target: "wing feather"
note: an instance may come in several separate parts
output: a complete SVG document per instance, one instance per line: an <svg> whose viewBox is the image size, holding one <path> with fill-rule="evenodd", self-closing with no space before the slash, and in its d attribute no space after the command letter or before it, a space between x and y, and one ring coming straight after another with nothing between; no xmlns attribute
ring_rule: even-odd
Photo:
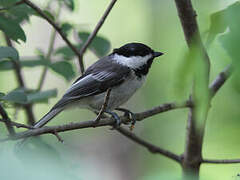
<svg viewBox="0 0 240 180"><path fill-rule="evenodd" d="M62 98L53 108L53 109L64 106L65 105L71 102L79 100L82 98L94 95L99 94L105 91L109 88L116 86L122 83L127 76L130 72L131 70L128 68L124 66L118 64L118 66L117 66L111 63L115 63L114 62L105 58L103 58L88 68L85 73L72 84L72 85L66 92Z"/></svg>

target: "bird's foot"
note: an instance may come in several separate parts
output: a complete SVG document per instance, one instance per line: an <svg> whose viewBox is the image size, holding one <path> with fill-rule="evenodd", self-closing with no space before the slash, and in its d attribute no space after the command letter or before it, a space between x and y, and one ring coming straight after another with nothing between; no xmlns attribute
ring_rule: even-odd
<svg viewBox="0 0 240 180"><path fill-rule="evenodd" d="M134 128L136 121L136 115L134 113L127 109L121 108L116 108L117 112L118 111L124 112L124 116L125 116L131 120L131 126L129 127L131 132Z"/></svg>
<svg viewBox="0 0 240 180"><path fill-rule="evenodd" d="M121 120L117 113L110 111L106 110L108 111L104 111L107 113L111 115L115 121L115 125L114 123L112 130L117 129L119 128L121 124Z"/></svg>

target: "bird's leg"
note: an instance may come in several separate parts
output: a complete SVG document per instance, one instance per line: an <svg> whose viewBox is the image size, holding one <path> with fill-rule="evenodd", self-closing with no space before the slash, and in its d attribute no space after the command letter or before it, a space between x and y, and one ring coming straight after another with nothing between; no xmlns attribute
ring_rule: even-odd
<svg viewBox="0 0 240 180"><path fill-rule="evenodd" d="M134 113L127 109L123 108L116 108L115 110L119 111L124 112L124 116L128 117L131 121L130 131L131 130L132 131L136 122L136 115Z"/></svg>
<svg viewBox="0 0 240 180"><path fill-rule="evenodd" d="M107 118L108 116L104 114L103 115L102 113L101 118ZM94 114L99 115L99 112L101 111L93 111Z"/></svg>
<svg viewBox="0 0 240 180"><path fill-rule="evenodd" d="M95 120L95 125L98 124L104 112L108 112L106 110L110 94L111 90L110 87L108 90L107 88L106 94L104 98L104 102L99 112L98 113L98 114ZM110 113L113 117L114 115ZM119 117L118 119L120 119Z"/></svg>
<svg viewBox="0 0 240 180"><path fill-rule="evenodd" d="M119 116L118 117L117 113L107 110L105 112L109 114L115 119L115 123L113 127L113 129L115 129L119 128L121 124L121 120Z"/></svg>

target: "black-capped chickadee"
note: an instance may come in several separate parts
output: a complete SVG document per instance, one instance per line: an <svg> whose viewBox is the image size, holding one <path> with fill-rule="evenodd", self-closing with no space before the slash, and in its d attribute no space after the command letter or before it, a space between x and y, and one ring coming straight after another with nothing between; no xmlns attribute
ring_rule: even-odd
<svg viewBox="0 0 240 180"><path fill-rule="evenodd" d="M95 112L99 112L104 102L105 95L107 90L111 88L111 90L107 106L105 111L113 116L117 121L116 113L112 112L118 108L123 111L125 110L118 107L123 104L142 86L148 73L151 66L154 58L163 55L163 53L154 51L146 45L139 43L129 43L117 49L114 49L112 53L100 59L89 67L82 76L77 79L66 92L63 96L44 117L39 120L34 126L36 128L42 127L63 110L72 106L77 106L81 108L86 108Z"/></svg>

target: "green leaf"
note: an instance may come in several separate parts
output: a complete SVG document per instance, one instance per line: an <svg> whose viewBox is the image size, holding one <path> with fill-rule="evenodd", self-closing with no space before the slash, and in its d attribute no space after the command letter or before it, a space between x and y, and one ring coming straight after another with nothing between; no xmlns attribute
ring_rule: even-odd
<svg viewBox="0 0 240 180"><path fill-rule="evenodd" d="M5 17L9 17L15 21L15 22L20 23L24 21L25 20L29 21L29 16L35 14L35 11L25 4L23 4L9 8L4 14L5 14Z"/></svg>
<svg viewBox="0 0 240 180"><path fill-rule="evenodd" d="M240 6L240 2L238 1L236 2L224 9L215 13L211 14L210 19L210 27L208 36L207 41L207 45L208 45L215 39L216 35L217 35L226 31L227 27L229 27L230 31L239 31L239 22Z"/></svg>
<svg viewBox="0 0 240 180"><path fill-rule="evenodd" d="M105 38L104 37L96 36L93 40L89 47L90 48L94 50L97 55L97 56L101 57L106 55L109 51L111 46L110 42ZM79 32L78 35L83 42L85 42L89 36L91 34L87 32Z"/></svg>
<svg viewBox="0 0 240 180"><path fill-rule="evenodd" d="M48 99L54 97L56 97L57 93L57 91L56 89L44 91L36 92L32 90L29 89L19 88L10 92L6 95L1 97L0 99L3 100L8 101L13 103L24 104L35 103L44 102L48 102Z"/></svg>
<svg viewBox="0 0 240 180"><path fill-rule="evenodd" d="M75 76L75 71L74 73L73 67L69 62L63 61L59 61L61 62L52 63L50 66L51 69L55 72L63 77L68 81L72 80Z"/></svg>
<svg viewBox="0 0 240 180"><path fill-rule="evenodd" d="M238 0L237 2L233 4L227 8L226 9L224 14L225 14L226 21L229 28L229 32L221 36L219 39L222 46L226 51L232 59L234 64L236 64L240 65L239 63L240 59L239 51L240 33L239 35L240 26L239 22L240 16L240 3ZM239 67L238 68L239 70Z"/></svg>
<svg viewBox="0 0 240 180"><path fill-rule="evenodd" d="M4 16L0 15L0 30L1 30L11 39L17 42L18 42L19 39L25 42L26 40L26 38L25 33L21 27L18 23L18 22L13 20L10 18L5 18Z"/></svg>
<svg viewBox="0 0 240 180"><path fill-rule="evenodd" d="M67 23L63 23L61 27L62 32L66 35L68 35L70 31L71 29L72 31L73 26L71 24Z"/></svg>
<svg viewBox="0 0 240 180"><path fill-rule="evenodd" d="M49 66L50 65L50 61L46 59L37 59L35 60L26 60L20 61L22 66L25 67L29 67L44 66Z"/></svg>
<svg viewBox="0 0 240 180"><path fill-rule="evenodd" d="M239 48L240 36L236 34L229 32L229 33L222 35L219 39L220 42L222 46L226 51L232 59L234 63L235 62L238 62L240 57L239 50Z"/></svg>
<svg viewBox="0 0 240 180"><path fill-rule="evenodd" d="M64 60L72 60L74 58L75 54L69 46L64 46L62 47L61 47L57 49L56 50L54 54L56 55L60 55L62 56ZM75 47L79 50L81 49L81 45L75 45Z"/></svg>
<svg viewBox="0 0 240 180"><path fill-rule="evenodd" d="M224 11L224 17L227 24L228 30L228 32L224 34L219 37L219 40L222 46L232 60L232 65L234 72L232 75L233 77L232 85L234 90L236 90L239 94L240 90L240 85L239 81L240 73L240 58L239 51L240 33L239 35L240 26L239 22L240 16L240 1L238 1L227 7Z"/></svg>
<svg viewBox="0 0 240 180"><path fill-rule="evenodd" d="M17 50L15 48L11 47L0 47L0 60L3 59L9 58L16 61L17 60L19 60L19 56Z"/></svg>
<svg viewBox="0 0 240 180"><path fill-rule="evenodd" d="M13 67L13 63L9 60L0 60L0 71L7 70L11 70L15 67Z"/></svg>
<svg viewBox="0 0 240 180"><path fill-rule="evenodd" d="M4 95L5 97L5 94L1 92L0 93L0 100Z"/></svg>
<svg viewBox="0 0 240 180"><path fill-rule="evenodd" d="M176 98L180 97L181 98L186 98L189 94L190 90L191 91L193 79L194 79L194 72L196 61L195 62L196 56L196 52L195 54L194 50L190 50L192 51L187 51L184 55L178 66L177 72L176 70L175 72L175 76L176 78L174 80L174 93L176 96Z"/></svg>
<svg viewBox="0 0 240 180"><path fill-rule="evenodd" d="M73 11L75 7L74 2L74 0L62 0L60 1L64 1L63 2L68 9L72 11Z"/></svg>
<svg viewBox="0 0 240 180"><path fill-rule="evenodd" d="M225 10L221 10L221 11L216 12L212 14L211 13L210 20L210 27L207 39L207 45L210 45L213 41L217 35L217 34L225 32L227 28L227 23L225 17Z"/></svg>
<svg viewBox="0 0 240 180"><path fill-rule="evenodd" d="M222 35L219 39L220 42L222 46L225 50L229 56L232 60L232 65L234 72L232 75L233 77L231 82L232 82L231 84L234 90L238 93L240 93L240 84L239 80L240 76L240 60L239 49L240 35L236 32L234 33L230 31L226 34Z"/></svg>
<svg viewBox="0 0 240 180"><path fill-rule="evenodd" d="M230 31L236 33L234 32L239 32L239 25L240 9L240 1L238 1L234 3L227 8L225 14L226 12L225 18L226 16L226 21L228 22L228 26L230 29Z"/></svg>
<svg viewBox="0 0 240 180"><path fill-rule="evenodd" d="M18 89L14 90L10 92L6 95L1 98L3 100L15 103L24 104L27 102L27 96L24 91L23 89Z"/></svg>
<svg viewBox="0 0 240 180"><path fill-rule="evenodd" d="M1 0L0 2L0 6L4 7L8 7L13 5L19 0Z"/></svg>
<svg viewBox="0 0 240 180"><path fill-rule="evenodd" d="M45 59L38 59L34 60L21 60L20 63L22 67L27 67L31 68L39 66L50 66L50 61ZM0 62L0 69L1 71L8 70L12 70L14 67L12 61L8 60L3 60L1 61Z"/></svg>
<svg viewBox="0 0 240 180"><path fill-rule="evenodd" d="M27 102L29 103L44 102L48 102L48 99L54 97L58 96L57 95L57 90L55 89L51 90L50 90L38 92L31 93L27 95Z"/></svg>
<svg viewBox="0 0 240 180"><path fill-rule="evenodd" d="M68 81L72 80L75 76L75 72L71 63L65 61L61 61L53 63L52 64L49 60L43 59L38 59L34 60L26 60L20 61L22 67L27 67L31 68L39 66L47 66L53 70L55 72L63 77ZM13 63L9 60L3 60L1 61L0 62L0 70L11 70L14 68Z"/></svg>
<svg viewBox="0 0 240 180"><path fill-rule="evenodd" d="M43 58L45 57L45 53L44 53L43 49L39 48L36 48L35 51L35 53L38 57Z"/></svg>

